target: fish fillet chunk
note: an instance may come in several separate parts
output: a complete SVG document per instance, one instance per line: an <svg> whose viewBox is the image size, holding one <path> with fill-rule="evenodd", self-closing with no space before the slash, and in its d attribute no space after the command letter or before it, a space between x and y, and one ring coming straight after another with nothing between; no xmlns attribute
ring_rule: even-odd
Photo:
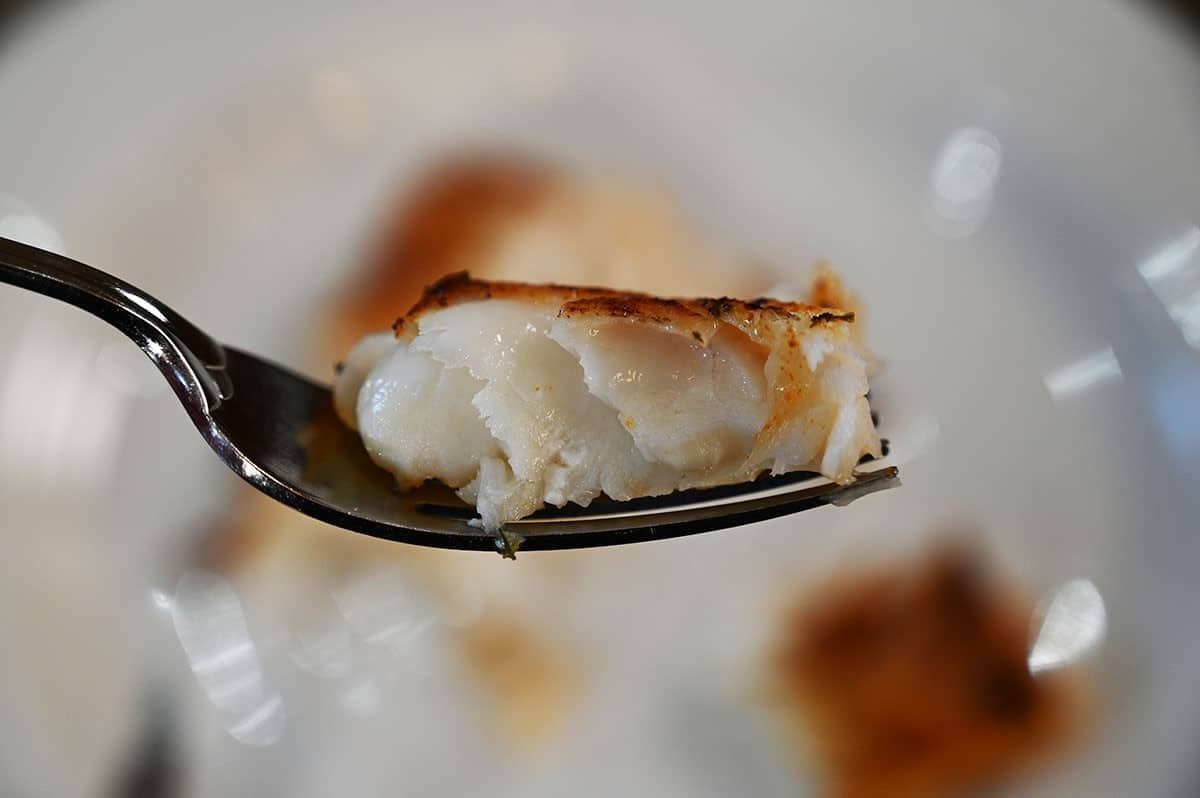
<svg viewBox="0 0 1200 798"><path fill-rule="evenodd" d="M395 326L393 333L366 336L346 357L334 390L339 417L360 433L369 455L405 488L438 479L477 507L484 529L496 530L549 504L561 507L570 502L585 506L602 494L617 500L750 480L764 472L817 471L838 482L848 483L861 456L881 454L867 399L866 354L853 332L853 312L771 300L665 299L604 289L475 281L462 272L440 280Z"/></svg>

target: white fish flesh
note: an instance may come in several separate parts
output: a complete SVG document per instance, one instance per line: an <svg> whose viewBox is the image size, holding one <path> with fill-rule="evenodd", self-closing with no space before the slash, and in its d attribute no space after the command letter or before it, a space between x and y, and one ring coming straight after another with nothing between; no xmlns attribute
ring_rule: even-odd
<svg viewBox="0 0 1200 798"><path fill-rule="evenodd" d="M388 333L365 337L347 356L334 389L337 411L346 424L358 430L372 459L408 487L438 479L477 507L483 527L493 531L546 505L587 504L602 494L618 500L751 480L763 472L817 471L840 483L852 481L854 465L866 454L881 454L868 403L867 354L853 332L853 312L767 300L673 300L601 289L481 282L461 273L443 279Z"/></svg>

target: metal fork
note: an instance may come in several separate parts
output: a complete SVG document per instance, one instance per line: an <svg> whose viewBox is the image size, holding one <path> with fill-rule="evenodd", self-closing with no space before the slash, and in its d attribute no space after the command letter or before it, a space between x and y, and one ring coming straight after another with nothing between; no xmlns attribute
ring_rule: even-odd
<svg viewBox="0 0 1200 798"><path fill-rule="evenodd" d="M206 442L233 471L268 496L319 520L360 533L406 543L452 549L496 550L497 537L469 523L475 513L448 489L433 485L398 493L389 474L372 463L358 437L335 417L330 389L244 351L217 342L160 301L116 277L60 255L0 237L0 280L74 305L105 320L131 338L158 366ZM522 550L579 548L630 543L688 535L750 523L830 504L842 505L865 494L898 484L898 470L893 466L857 474L855 482L843 487L807 474L762 479L742 485L686 492L622 503L599 499L588 508L547 509L505 528L523 538Z"/></svg>

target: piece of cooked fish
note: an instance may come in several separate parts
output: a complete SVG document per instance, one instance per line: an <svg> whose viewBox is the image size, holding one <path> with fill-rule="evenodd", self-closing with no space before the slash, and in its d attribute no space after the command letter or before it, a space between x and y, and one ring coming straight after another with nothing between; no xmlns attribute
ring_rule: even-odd
<svg viewBox="0 0 1200 798"><path fill-rule="evenodd" d="M340 417L359 432L371 457L408 488L433 478L450 486L478 509L484 529L495 530L546 505L588 504L602 493L618 500L751 480L763 472L817 471L838 482L849 482L862 455L880 455L880 442L871 418L864 351L852 334L853 312L771 300L671 299L593 288L478 281L460 272L436 282L390 332L366 337L348 354L336 382L335 399Z"/></svg>

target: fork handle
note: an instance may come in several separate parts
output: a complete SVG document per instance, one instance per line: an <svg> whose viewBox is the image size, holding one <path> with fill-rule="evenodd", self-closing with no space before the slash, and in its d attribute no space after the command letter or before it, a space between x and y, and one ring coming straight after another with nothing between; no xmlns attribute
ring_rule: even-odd
<svg viewBox="0 0 1200 798"><path fill-rule="evenodd" d="M0 280L71 304L103 319L130 337L156 364L185 401L202 398L211 409L232 393L225 370L225 352L219 344L193 324L166 305L140 289L112 275L55 253L0 237Z"/></svg>

